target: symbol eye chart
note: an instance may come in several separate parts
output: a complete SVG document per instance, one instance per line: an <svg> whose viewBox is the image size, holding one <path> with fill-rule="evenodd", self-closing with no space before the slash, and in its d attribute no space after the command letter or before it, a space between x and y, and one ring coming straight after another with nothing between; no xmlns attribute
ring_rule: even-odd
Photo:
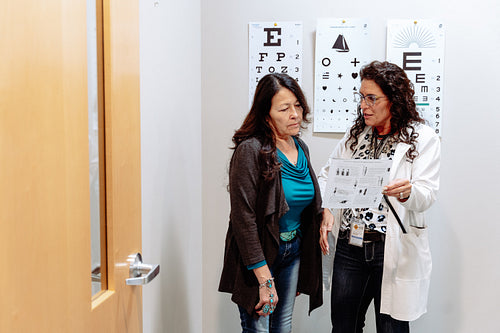
<svg viewBox="0 0 500 333"><path fill-rule="evenodd" d="M266 75L272 73L279 73L288 74L297 81L300 85L302 81L302 52L303 26L301 22L249 22L249 105L251 106L256 87L260 79Z"/></svg>
<svg viewBox="0 0 500 333"><path fill-rule="evenodd" d="M359 72L362 66L366 65L370 60L370 52L369 25L367 19L318 19L316 35L315 66L314 111L314 132L345 132L353 123L357 115L357 104L354 98L354 93L359 91L360 83Z"/></svg>
<svg viewBox="0 0 500 333"><path fill-rule="evenodd" d="M442 118L444 58L444 40L445 36L443 23L433 20L389 20L387 32L387 61L397 64L404 70L414 86L415 94L414 100L418 111L427 124L433 128L437 134L441 135Z"/></svg>

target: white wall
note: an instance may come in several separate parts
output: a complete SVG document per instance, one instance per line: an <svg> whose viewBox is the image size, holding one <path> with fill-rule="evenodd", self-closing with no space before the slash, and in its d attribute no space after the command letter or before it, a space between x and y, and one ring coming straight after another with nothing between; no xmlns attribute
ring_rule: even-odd
<svg viewBox="0 0 500 333"><path fill-rule="evenodd" d="M201 217L201 73L200 56L201 52L200 7L199 0L168 1L164 0L140 0L141 114L142 200L143 247L143 258L146 263L160 263L160 275L143 289L144 309L144 332L202 333L201 320L202 311L201 302L202 287L201 278L201 254L202 250Z"/></svg>
<svg viewBox="0 0 500 333"><path fill-rule="evenodd" d="M239 330L238 312L228 295L216 292L222 263L224 239L228 221L227 168L233 131L238 128L248 109L248 96L247 25L249 21L302 21L304 26L303 88L309 101L313 101L313 76L314 38L316 17L371 17L373 58L385 59L386 19L407 19L438 18L444 21L446 29L441 186L438 202L428 213L434 262L428 313L412 324L412 332L498 332L497 312L500 305L500 272L496 242L500 239L500 231L495 213L500 206L497 171L499 166L500 141L495 133L500 119L497 100L500 93L500 70L497 62L500 57L500 6L498 0L480 0L460 3L441 0L421 0L417 2L393 0L375 2L366 0L351 1L303 0L278 1L266 0L243 1L225 0L201 1L202 55L202 119L203 277L203 333L235 332ZM299 297L294 317L294 332L329 332L329 296L325 295L325 305L310 316L306 316L307 300L304 296ZM310 147L314 168L319 170L340 138L339 134L314 134L309 130L303 137ZM366 332L374 332L373 321L370 318Z"/></svg>

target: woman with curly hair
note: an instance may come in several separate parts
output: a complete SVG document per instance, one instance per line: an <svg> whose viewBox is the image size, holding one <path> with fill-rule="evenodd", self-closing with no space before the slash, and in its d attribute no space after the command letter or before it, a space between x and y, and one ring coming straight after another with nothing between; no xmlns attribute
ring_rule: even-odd
<svg viewBox="0 0 500 333"><path fill-rule="evenodd" d="M392 159L389 183L383 187L384 200L375 208L326 210L320 233L320 245L325 255L330 251L328 237L330 231L336 241L333 265L331 307L332 332L352 333L363 331L366 312L373 299L378 333L399 332L409 332L409 322L416 319L425 313L432 265L424 213L435 202L439 184L440 152L440 140L431 128L425 125L416 108L413 86L402 69L392 63L375 61L361 68L361 88L355 94L358 101L358 116L354 124L334 150L319 176L320 187L324 193L332 159ZM354 228L364 228L362 246L350 241L350 231Z"/></svg>
<svg viewBox="0 0 500 333"><path fill-rule="evenodd" d="M227 233L223 269L218 291L232 293L232 299L238 306L243 332L291 332L293 309L297 293L310 295L310 312L322 304L322 272L319 230L322 218L321 195L316 177L310 161L308 147L299 137L300 130L308 120L309 108L301 88L293 78L285 74L269 74L261 78L257 86L252 107L242 124L233 137L234 149L229 168L230 219Z"/></svg>

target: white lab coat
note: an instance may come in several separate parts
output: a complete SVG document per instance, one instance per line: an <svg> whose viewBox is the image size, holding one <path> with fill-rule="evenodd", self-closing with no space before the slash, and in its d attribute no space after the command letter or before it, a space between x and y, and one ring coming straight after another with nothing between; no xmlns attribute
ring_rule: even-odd
<svg viewBox="0 0 500 333"><path fill-rule="evenodd" d="M381 297L381 313L387 314L396 319L404 321L411 321L416 319L426 312L427 302L432 265L427 226L424 219L424 212L434 203L439 186L440 152L440 139L429 126L416 123L415 127L419 135L416 144L416 148L419 154L412 163L406 158L406 153L410 146L404 143L398 143L396 148L390 173L390 179L409 179L412 185L411 194L408 200L402 203L393 197L388 197L405 227L407 234L403 234L401 228L391 211L388 217L387 224ZM352 159L352 151L344 146L349 133L346 134L331 154L327 163L322 169L319 175L319 183L323 196L328 177L329 167L333 158ZM328 288L333 266L333 254L335 246L330 246L331 254L324 257L324 275L326 279L325 284ZM334 218L334 226L331 234L336 241L341 223L340 210L333 210ZM359 137L363 137L372 128L368 126ZM330 239L331 244L337 243Z"/></svg>

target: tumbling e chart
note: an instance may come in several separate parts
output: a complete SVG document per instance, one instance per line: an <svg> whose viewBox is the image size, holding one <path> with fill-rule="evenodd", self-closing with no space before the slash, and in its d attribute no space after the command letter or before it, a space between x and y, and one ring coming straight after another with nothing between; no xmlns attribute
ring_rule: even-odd
<svg viewBox="0 0 500 333"><path fill-rule="evenodd" d="M302 22L249 22L249 105L251 106L254 94L258 81L264 76L271 73L282 73L287 74L294 78L300 85L302 82L302 49L303 27Z"/></svg>
<svg viewBox="0 0 500 333"><path fill-rule="evenodd" d="M431 20L389 20L387 32L387 61L394 63L404 69L407 75L414 85L416 106L421 115L437 134L441 135L442 120L444 57L444 28L442 22Z"/></svg>
<svg viewBox="0 0 500 333"><path fill-rule="evenodd" d="M316 40L314 101L314 132L344 132L352 125L357 113L357 104L354 99L354 92L358 91L360 84L359 69L370 61L370 52L369 25L367 19L345 19L335 18L333 19L318 19L317 23Z"/></svg>

